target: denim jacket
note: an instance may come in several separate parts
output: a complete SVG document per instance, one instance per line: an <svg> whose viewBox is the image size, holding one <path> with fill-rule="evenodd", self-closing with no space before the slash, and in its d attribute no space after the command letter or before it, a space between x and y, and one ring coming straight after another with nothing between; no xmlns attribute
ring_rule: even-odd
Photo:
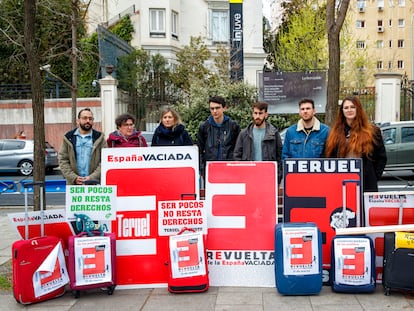
<svg viewBox="0 0 414 311"><path fill-rule="evenodd" d="M329 127L321 122L316 118L314 118L314 126L309 134L306 133L302 119L299 120L297 124L293 125L287 129L282 152L282 159L291 158L319 158L324 157L325 147L325 143L329 133Z"/></svg>

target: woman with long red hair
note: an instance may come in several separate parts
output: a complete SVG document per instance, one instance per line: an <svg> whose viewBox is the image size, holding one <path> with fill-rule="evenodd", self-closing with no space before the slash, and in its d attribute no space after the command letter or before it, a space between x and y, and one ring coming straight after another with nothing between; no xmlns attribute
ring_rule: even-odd
<svg viewBox="0 0 414 311"><path fill-rule="evenodd" d="M371 191L375 192L378 191L378 181L381 177L386 164L387 158L382 136L380 129L369 121L360 101L357 96L349 96L343 100L334 123L330 131L326 144L325 153L327 157L348 158L362 158L363 170L363 192Z"/></svg>

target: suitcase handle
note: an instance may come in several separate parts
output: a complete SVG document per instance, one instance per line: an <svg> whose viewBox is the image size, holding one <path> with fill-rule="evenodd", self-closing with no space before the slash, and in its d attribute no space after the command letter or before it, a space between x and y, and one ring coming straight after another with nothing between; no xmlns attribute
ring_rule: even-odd
<svg viewBox="0 0 414 311"><path fill-rule="evenodd" d="M25 239L27 240L29 236L28 213L28 188L32 186L32 187L39 186L40 188L40 218L41 233L40 233L43 238L44 234L44 216L43 199L43 195L44 181L32 181L34 182L23 183L24 192L25 208Z"/></svg>
<svg viewBox="0 0 414 311"><path fill-rule="evenodd" d="M102 236L105 234L99 230L92 230L88 232L84 231L77 234L76 237L92 236L90 235L91 233L92 235L93 236Z"/></svg>
<svg viewBox="0 0 414 311"><path fill-rule="evenodd" d="M185 231L196 232L194 229L186 227L184 227L176 234L178 235L183 234Z"/></svg>
<svg viewBox="0 0 414 311"><path fill-rule="evenodd" d="M194 193L182 193L181 196L181 200L185 200L183 199L187 196L192 197L195 201L197 197L198 196Z"/></svg>
<svg viewBox="0 0 414 311"><path fill-rule="evenodd" d="M346 210L346 196L347 198L346 184L351 183L355 183L356 185L356 226L360 228L360 215L361 211L360 206L361 202L360 201L360 187L361 183L360 180L347 179L342 181L342 195L343 207L342 205L343 213L343 218L347 217Z"/></svg>

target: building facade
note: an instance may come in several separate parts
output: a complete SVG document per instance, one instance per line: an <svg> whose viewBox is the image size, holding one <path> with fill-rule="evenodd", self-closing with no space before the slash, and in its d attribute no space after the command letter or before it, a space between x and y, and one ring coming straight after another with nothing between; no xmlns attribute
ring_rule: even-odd
<svg viewBox="0 0 414 311"><path fill-rule="evenodd" d="M95 31L98 25L112 25L126 14L130 15L135 31L131 43L132 47L141 48L153 54L160 54L166 58L172 69L176 63L176 54L181 48L190 44L191 37L201 37L212 53L212 58L216 53L216 48L220 45L230 46L231 33L230 28L230 2L243 2L241 0L141 0L127 1L105 0L93 0L89 8L88 18L89 32ZM263 50L262 7L262 0L248 0L243 3L243 43L244 73L243 80L247 83L257 86L257 72L262 70L266 55Z"/></svg>
<svg viewBox="0 0 414 311"><path fill-rule="evenodd" d="M414 2L407 0L351 0L348 10L346 23L343 29L343 37L349 39L348 44L343 47L341 53L342 69L345 74L341 77L343 84L355 83L351 86L362 86L355 84L366 84L364 86L375 86L375 81L374 74L390 72L400 74L403 76L406 74L408 80L413 80L414 72L413 24L414 14Z"/></svg>

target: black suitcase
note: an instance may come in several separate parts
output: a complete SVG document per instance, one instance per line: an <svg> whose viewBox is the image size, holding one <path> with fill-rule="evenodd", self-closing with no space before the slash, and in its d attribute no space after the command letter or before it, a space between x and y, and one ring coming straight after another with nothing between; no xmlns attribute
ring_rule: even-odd
<svg viewBox="0 0 414 311"><path fill-rule="evenodd" d="M383 272L383 279L382 279L384 290L384 294L388 296L392 290L414 291L414 248L408 247L396 247L395 243L396 241L396 232L389 232L384 234L384 249ZM414 235L413 233L408 233L412 238Z"/></svg>

